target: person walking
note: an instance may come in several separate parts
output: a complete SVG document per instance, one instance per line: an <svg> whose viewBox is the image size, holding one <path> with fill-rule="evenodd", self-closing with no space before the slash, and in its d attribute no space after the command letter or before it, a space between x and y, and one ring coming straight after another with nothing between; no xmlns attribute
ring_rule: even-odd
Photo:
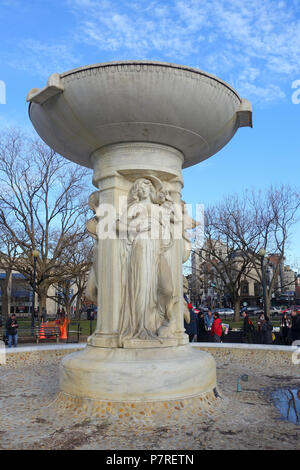
<svg viewBox="0 0 300 470"><path fill-rule="evenodd" d="M255 341L254 340L255 329L253 324L249 318L249 317L246 311L244 310L242 313L242 315L244 319L242 333L242 342L251 344Z"/></svg>
<svg viewBox="0 0 300 470"><path fill-rule="evenodd" d="M19 326L15 314L12 314L8 319L6 323L6 328L8 339L8 347L11 348L13 341L15 349L17 347L18 337L17 330Z"/></svg>
<svg viewBox="0 0 300 470"><path fill-rule="evenodd" d="M285 345L289 345L290 342L289 337L289 333L291 325L291 321L290 321L286 312L285 312L282 317L280 325L280 331L279 336L280 334L280 340L281 344Z"/></svg>
<svg viewBox="0 0 300 470"><path fill-rule="evenodd" d="M211 337L212 335L213 342L218 342L218 343L222 342L221 338L222 338L223 331L222 327L222 323L218 313L214 313L213 316L213 321L212 326L210 332Z"/></svg>
<svg viewBox="0 0 300 470"><path fill-rule="evenodd" d="M300 340L300 316L297 311L298 310L293 310L291 313L291 336L292 342Z"/></svg>
<svg viewBox="0 0 300 470"><path fill-rule="evenodd" d="M261 327L262 337L262 344L272 344L273 342L272 334L273 328L273 326L268 316L264 316L264 320Z"/></svg>

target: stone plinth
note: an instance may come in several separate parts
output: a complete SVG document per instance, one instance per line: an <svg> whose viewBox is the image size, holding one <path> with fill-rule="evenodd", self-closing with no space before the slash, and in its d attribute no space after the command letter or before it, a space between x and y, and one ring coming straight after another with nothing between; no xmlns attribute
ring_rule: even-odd
<svg viewBox="0 0 300 470"><path fill-rule="evenodd" d="M61 390L69 395L105 401L124 402L159 401L185 399L192 398L212 390L216 385L215 361L209 353L196 351L189 345L178 347L167 347L163 349L153 348L147 349L97 348L88 346L82 351L74 353L65 357L61 363L60 384Z"/></svg>

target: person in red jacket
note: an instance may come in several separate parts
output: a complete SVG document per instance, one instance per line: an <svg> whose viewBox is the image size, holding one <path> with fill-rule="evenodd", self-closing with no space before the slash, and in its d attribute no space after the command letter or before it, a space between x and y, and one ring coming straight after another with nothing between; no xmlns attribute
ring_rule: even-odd
<svg viewBox="0 0 300 470"><path fill-rule="evenodd" d="M222 327L222 323L218 313L214 313L213 316L214 320L212 325L210 333L213 338L213 342L221 342L222 333L223 333Z"/></svg>

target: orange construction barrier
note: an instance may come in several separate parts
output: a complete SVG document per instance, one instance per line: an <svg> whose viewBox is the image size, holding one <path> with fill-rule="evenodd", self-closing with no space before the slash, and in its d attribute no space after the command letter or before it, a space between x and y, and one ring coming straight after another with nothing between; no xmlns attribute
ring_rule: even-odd
<svg viewBox="0 0 300 470"><path fill-rule="evenodd" d="M60 335L60 339L67 339L67 326L69 322L70 321L66 318L68 317L64 317L59 320Z"/></svg>
<svg viewBox="0 0 300 470"><path fill-rule="evenodd" d="M42 321L41 326L40 324L39 339L46 339L44 326L44 322Z"/></svg>

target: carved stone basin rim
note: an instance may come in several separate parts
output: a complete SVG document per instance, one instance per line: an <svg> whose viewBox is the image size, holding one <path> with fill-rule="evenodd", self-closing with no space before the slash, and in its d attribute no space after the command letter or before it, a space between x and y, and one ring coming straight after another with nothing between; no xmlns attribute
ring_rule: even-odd
<svg viewBox="0 0 300 470"><path fill-rule="evenodd" d="M46 143L63 156L84 166L92 167L90 156L103 147L124 142L148 142L170 146L180 151L184 156L183 168L190 166L209 158L223 147L233 136L239 127L252 126L252 111L250 102L244 99L229 85L215 76L194 68L170 63L147 61L119 61L84 66L59 74L55 73L49 77L46 87L41 89L33 88L26 97L29 102L29 116L37 132Z"/></svg>

